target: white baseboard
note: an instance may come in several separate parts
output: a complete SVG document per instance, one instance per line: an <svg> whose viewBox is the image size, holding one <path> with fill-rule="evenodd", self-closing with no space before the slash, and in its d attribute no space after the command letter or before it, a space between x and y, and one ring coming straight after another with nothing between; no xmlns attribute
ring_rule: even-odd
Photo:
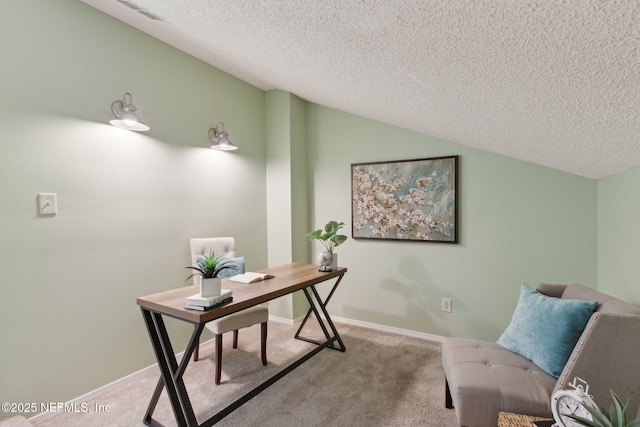
<svg viewBox="0 0 640 427"><path fill-rule="evenodd" d="M138 377L142 377L152 371L158 369L158 365L154 364L124 377L83 395L65 403L69 406L73 406L75 404L79 405L92 400L117 388L127 384L127 383L135 381ZM27 419L27 420L35 425L48 420L60 414L57 412L43 412Z"/></svg>
<svg viewBox="0 0 640 427"><path fill-rule="evenodd" d="M442 342L444 337L425 333L408 330L384 325L334 316L333 315L332 320L341 323L408 336L431 341ZM81 404L95 399L100 396L137 379L149 373L150 371L158 369L158 365L154 364L115 381L67 402L69 404ZM36 425L54 417L59 414L55 412L49 412L36 415L27 420ZM295 319L288 319L270 315L269 320L291 325L302 321L305 316L301 316ZM184 352L176 354L177 357L182 356ZM201 345L207 344L204 341Z"/></svg>
<svg viewBox="0 0 640 427"><path fill-rule="evenodd" d="M334 316L331 317L333 321L350 325L359 326L371 329L393 333L436 342L442 342L444 338L443 336L436 335L398 328L379 324L356 320ZM302 321L305 316L300 316L294 320L290 319L278 317L270 315L269 320L277 321L278 322L291 325Z"/></svg>
<svg viewBox="0 0 640 427"><path fill-rule="evenodd" d="M445 338L442 336L436 335L404 329L373 323L356 320L334 316L331 317L333 321L367 328L377 330L398 334L412 337L431 341L442 342Z"/></svg>
<svg viewBox="0 0 640 427"><path fill-rule="evenodd" d="M298 322L302 321L302 320L304 316L299 316L298 318L292 319L284 318L271 315L269 315L269 321L274 321L285 324L290 325L292 325Z"/></svg>
<svg viewBox="0 0 640 427"><path fill-rule="evenodd" d="M429 341L442 342L444 338L443 336L436 335L404 329L373 323L345 318L334 316L332 316L332 320L336 322L382 331L408 336ZM270 315L269 320L291 325L302 321L305 316L300 316L294 320Z"/></svg>
<svg viewBox="0 0 640 427"><path fill-rule="evenodd" d="M65 403L71 405L75 404L79 405L83 403L88 402L121 386L125 385L130 382L132 382L154 370L159 370L157 363L140 370L115 381ZM36 425L39 423L46 421L59 414L55 412L44 412L27 419L28 421ZM289 324L293 324L301 320L302 318L292 320L273 316L269 316L269 320ZM199 344L204 345L214 340L214 337L212 339ZM184 351L176 354L176 357L181 357L184 353Z"/></svg>

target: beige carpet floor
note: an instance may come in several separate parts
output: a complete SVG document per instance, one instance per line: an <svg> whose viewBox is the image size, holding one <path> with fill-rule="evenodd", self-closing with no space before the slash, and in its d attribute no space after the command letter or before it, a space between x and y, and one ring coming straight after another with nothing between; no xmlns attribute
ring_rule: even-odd
<svg viewBox="0 0 640 427"><path fill-rule="evenodd" d="M346 353L325 349L217 424L223 426L425 426L452 427L457 425L454 412L444 408L444 376L439 343L345 324L336 324L347 349ZM188 365L184 378L198 421L202 422L224 407L304 354L313 349L314 345L292 338L298 326L269 321L269 333L267 351L269 364L265 367L261 364L259 354L259 326L241 330L238 350L231 347L231 336L225 336L222 382L218 387L214 383L214 350L212 341L200 347L200 361ZM32 424L45 427L126 426L141 426L143 417L160 372L154 371L86 403L90 413L61 413L47 419L34 419ZM177 425L164 391L153 417L166 426ZM304 335L319 339L321 334L314 320ZM95 412L96 405L109 405L109 412Z"/></svg>

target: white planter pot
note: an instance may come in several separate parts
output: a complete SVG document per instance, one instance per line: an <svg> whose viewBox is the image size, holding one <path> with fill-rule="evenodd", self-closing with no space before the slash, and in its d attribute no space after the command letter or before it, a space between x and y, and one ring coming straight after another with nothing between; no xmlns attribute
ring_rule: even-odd
<svg viewBox="0 0 640 427"><path fill-rule="evenodd" d="M324 251L318 254L317 262L320 266L320 271L332 271L337 269L337 254L332 254L327 251Z"/></svg>
<svg viewBox="0 0 640 427"><path fill-rule="evenodd" d="M221 280L220 276L215 278L202 278L200 286L200 292L203 297L218 296L221 294Z"/></svg>

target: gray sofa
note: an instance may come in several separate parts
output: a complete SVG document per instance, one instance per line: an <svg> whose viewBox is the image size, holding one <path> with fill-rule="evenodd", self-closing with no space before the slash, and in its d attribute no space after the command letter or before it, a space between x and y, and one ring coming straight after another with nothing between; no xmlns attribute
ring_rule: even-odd
<svg viewBox="0 0 640 427"><path fill-rule="evenodd" d="M536 289L542 294L558 298L598 302L596 309L589 320L559 377L555 378L531 361L495 343L463 338L445 338L442 347L442 360L446 378L446 407L455 408L458 424L465 427L496 427L499 413L503 411L552 418L550 399L555 390L568 388L567 384L577 376L589 383L589 391L598 405L608 409L611 403L610 389L614 391L624 400L629 399L628 414L634 418L640 402L640 308L582 285L560 285L542 284Z"/></svg>

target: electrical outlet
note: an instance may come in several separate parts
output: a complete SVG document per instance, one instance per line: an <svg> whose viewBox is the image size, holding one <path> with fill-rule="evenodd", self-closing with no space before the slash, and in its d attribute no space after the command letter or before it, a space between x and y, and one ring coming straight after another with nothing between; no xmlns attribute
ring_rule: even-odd
<svg viewBox="0 0 640 427"><path fill-rule="evenodd" d="M452 313L452 302L451 298L442 298L441 303L441 308L442 312Z"/></svg>

